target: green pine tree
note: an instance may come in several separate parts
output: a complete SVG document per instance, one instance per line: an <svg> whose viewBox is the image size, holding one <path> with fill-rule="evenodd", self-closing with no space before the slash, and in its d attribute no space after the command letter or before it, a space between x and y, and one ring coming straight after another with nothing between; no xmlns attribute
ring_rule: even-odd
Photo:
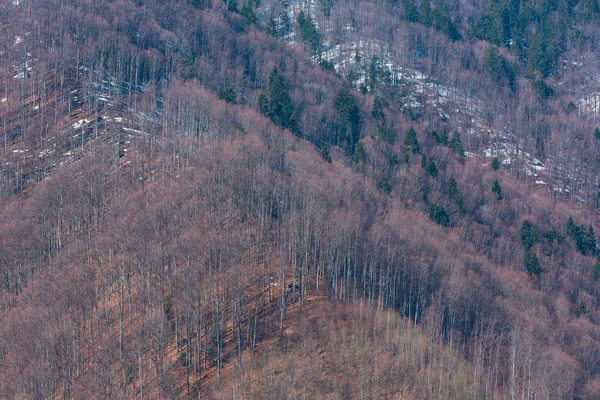
<svg viewBox="0 0 600 400"><path fill-rule="evenodd" d="M414 154L418 154L420 151L420 146L418 141L416 132L412 126L411 126L407 132L406 135L404 142L404 146L406 150L411 152Z"/></svg>
<svg viewBox="0 0 600 400"><path fill-rule="evenodd" d="M499 201L503 199L503 195L501 187L498 180L495 180L493 183L491 190L496 196L496 200Z"/></svg>
<svg viewBox="0 0 600 400"><path fill-rule="evenodd" d="M461 137L460 133L456 132L455 132L453 136L448 145L451 150L457 154L462 158L463 158L465 154L463 149Z"/></svg>
<svg viewBox="0 0 600 400"><path fill-rule="evenodd" d="M309 45L313 53L314 54L318 53L320 46L320 36L315 24L313 20L310 15L306 16L304 11L300 11L297 20L300 30L300 35L303 41Z"/></svg>
<svg viewBox="0 0 600 400"><path fill-rule="evenodd" d="M525 220L522 225L520 232L521 240L523 245L528 252L532 247L538 242L539 238L537 232L529 220Z"/></svg>
<svg viewBox="0 0 600 400"><path fill-rule="evenodd" d="M537 255L533 252L528 251L525 253L524 264L525 268L529 275L534 276L539 276L541 272L540 264Z"/></svg>
<svg viewBox="0 0 600 400"><path fill-rule="evenodd" d="M372 112L371 114L372 118L379 120L384 120L385 118L385 114L384 109L387 105L385 99L382 98L378 96L374 99Z"/></svg>
<svg viewBox="0 0 600 400"><path fill-rule="evenodd" d="M339 141L346 141L350 148L351 153L354 153L354 148L360 137L361 126L360 117L360 110L353 95L350 92L345 82L337 94L334 104L339 122L342 127L342 133L339 138Z"/></svg>
<svg viewBox="0 0 600 400"><path fill-rule="evenodd" d="M259 96L258 102L259 110L273 121L277 125L283 128L291 130L295 132L296 125L293 117L294 107L282 76L281 76L277 67L274 67L269 77L267 92L263 93Z"/></svg>
<svg viewBox="0 0 600 400"><path fill-rule="evenodd" d="M495 171L497 171L500 167L501 165L499 159L496 157L494 157L491 162L491 168Z"/></svg>

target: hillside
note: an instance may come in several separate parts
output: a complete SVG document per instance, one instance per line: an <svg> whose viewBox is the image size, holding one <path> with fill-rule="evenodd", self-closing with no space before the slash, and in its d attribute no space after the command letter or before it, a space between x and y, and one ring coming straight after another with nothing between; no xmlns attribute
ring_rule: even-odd
<svg viewBox="0 0 600 400"><path fill-rule="evenodd" d="M0 3L0 117L2 134L0 198L0 398L286 398L535 399L600 398L600 254L596 244L600 131L596 127L598 5L593 2L443 2L314 0L310 1L158 0L25 0Z"/></svg>

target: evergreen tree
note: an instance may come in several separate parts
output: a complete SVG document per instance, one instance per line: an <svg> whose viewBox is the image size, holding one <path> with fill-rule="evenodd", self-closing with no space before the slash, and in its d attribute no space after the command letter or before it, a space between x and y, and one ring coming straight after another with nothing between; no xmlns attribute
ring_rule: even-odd
<svg viewBox="0 0 600 400"><path fill-rule="evenodd" d="M227 87L223 88L218 91L218 95L219 99L223 100L229 103L234 103L237 97L237 94L234 88L230 87Z"/></svg>
<svg viewBox="0 0 600 400"><path fill-rule="evenodd" d="M543 100L552 97L554 94L554 89L546 84L543 80L538 80L540 81L535 81L531 83L531 85L537 95L539 99Z"/></svg>
<svg viewBox="0 0 600 400"><path fill-rule="evenodd" d="M418 10L419 20L423 25L427 26L431 26L432 22L432 11L431 7L430 2L429 0L422 0L419 6Z"/></svg>
<svg viewBox="0 0 600 400"><path fill-rule="evenodd" d="M530 221L525 220L522 225L520 232L521 240L523 245L527 251L531 250L531 249L539 240L537 231L535 229L532 225Z"/></svg>
<svg viewBox="0 0 600 400"><path fill-rule="evenodd" d="M334 104L337 114L338 119L342 127L342 135L337 139L347 141L350 147L351 152L354 153L354 148L360 137L361 126L360 119L360 110L353 95L350 92L345 82L337 94Z"/></svg>
<svg viewBox="0 0 600 400"><path fill-rule="evenodd" d="M495 82L500 83L504 80L505 74L504 60L500 54L496 46L490 45L486 51L484 65L487 71L492 77Z"/></svg>
<svg viewBox="0 0 600 400"><path fill-rule="evenodd" d="M539 276L541 272L540 264L537 256L534 252L527 251L525 254L524 260L524 264L525 268L529 275L534 276Z"/></svg>
<svg viewBox="0 0 600 400"><path fill-rule="evenodd" d="M420 151L420 146L418 141L416 132L412 126L411 126L407 132L406 135L404 142L404 146L406 150L411 152L414 154L418 154Z"/></svg>
<svg viewBox="0 0 600 400"><path fill-rule="evenodd" d="M501 187L498 180L495 180L493 183L491 191L496 195L497 202L503 199L503 195Z"/></svg>
<svg viewBox="0 0 600 400"><path fill-rule="evenodd" d="M311 49L314 54L318 53L320 46L320 37L318 31L314 22L310 15L306 16L304 11L300 11L297 20L300 30L300 35L303 41L309 45Z"/></svg>
<svg viewBox="0 0 600 400"><path fill-rule="evenodd" d="M359 162L367 160L366 159L366 152L362 143L358 142L359 143L356 143L352 157L355 162Z"/></svg>
<svg viewBox="0 0 600 400"><path fill-rule="evenodd" d="M440 225L445 226L450 226L450 218L445 208L441 206L431 205L430 207L429 216L431 220Z"/></svg>
<svg viewBox="0 0 600 400"><path fill-rule="evenodd" d="M459 191L458 185L454 177L451 177L448 181L446 187L446 191L447 195L451 198L454 198L458 196L460 192Z"/></svg>
<svg viewBox="0 0 600 400"><path fill-rule="evenodd" d="M408 22L415 22L413 23L419 22L419 12L417 8L414 4L412 0L403 0L404 12L405 17Z"/></svg>
<svg viewBox="0 0 600 400"><path fill-rule="evenodd" d="M501 165L499 159L496 157L494 157L491 162L491 168L495 171L497 171L500 167Z"/></svg>
<svg viewBox="0 0 600 400"><path fill-rule="evenodd" d="M379 60L377 56L372 56L370 64L368 77L369 75L369 84L368 89L372 92L375 88L378 82L379 77L380 73L380 69Z"/></svg>
<svg viewBox="0 0 600 400"><path fill-rule="evenodd" d="M448 145L451 150L457 154L462 158L464 157L464 150L462 144L461 135L457 132L455 132L453 136Z"/></svg>
<svg viewBox="0 0 600 400"><path fill-rule="evenodd" d="M269 77L268 88L267 92L263 93L259 96L258 102L259 110L273 121L277 125L283 128L292 130L294 133L296 126L293 117L294 107L290 96L288 92L284 81L279 72L277 67L274 67Z"/></svg>
<svg viewBox="0 0 600 400"><path fill-rule="evenodd" d="M594 280L598 280L599 277L600 279L600 252L597 252L596 256L596 260L593 271L593 278Z"/></svg>
<svg viewBox="0 0 600 400"><path fill-rule="evenodd" d="M597 126L594 131L594 135L595 139L600 140L600 130Z"/></svg>
<svg viewBox="0 0 600 400"><path fill-rule="evenodd" d="M424 155L423 154L421 161L421 165L424 170L432 177L434 178L437 176L438 172L435 163L432 158L429 158Z"/></svg>
<svg viewBox="0 0 600 400"><path fill-rule="evenodd" d="M385 114L384 109L387 105L385 99L382 98L378 96L374 100L372 112L371 114L372 118L379 120L384 120L385 118Z"/></svg>
<svg viewBox="0 0 600 400"><path fill-rule="evenodd" d="M578 319L587 313L587 310L584 302L580 302L575 312L575 315Z"/></svg>
<svg viewBox="0 0 600 400"><path fill-rule="evenodd" d="M274 17L272 15L268 20L265 28L265 32L270 36L277 38L279 37L279 35L277 23Z"/></svg>
<svg viewBox="0 0 600 400"><path fill-rule="evenodd" d="M590 224L584 238L585 242L585 254L592 255L596 254L596 247L597 245L593 228Z"/></svg>

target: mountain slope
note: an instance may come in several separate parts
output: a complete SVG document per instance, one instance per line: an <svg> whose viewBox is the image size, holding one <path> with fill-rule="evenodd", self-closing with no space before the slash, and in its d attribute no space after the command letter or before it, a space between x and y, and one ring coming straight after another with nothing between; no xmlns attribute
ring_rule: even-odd
<svg viewBox="0 0 600 400"><path fill-rule="evenodd" d="M441 82L431 83L416 64L402 71L403 82L370 81L360 90L335 57L333 67L309 55L296 36L323 32L325 21L306 22L320 3L289 3L290 30L278 40L269 29L267 11L280 12L279 5L209 1L124 2L30 1L1 7L5 42L0 97L4 136L0 237L2 291L0 337L0 393L7 398L76 398L281 397L536 398L594 398L598 393L600 339L594 204L584 206L522 178L533 160L523 152L521 139L490 129L489 141L469 130L460 116L476 125L484 123L486 100L513 97L508 87L477 100L486 90L468 92L442 71L455 60L451 50L474 56L483 43L459 39L430 63ZM555 142L543 142L563 157L572 154L572 169L556 161L554 172L593 193L594 182L585 158L595 145L578 152L579 144L592 142L589 136L574 144L557 129ZM566 126L576 120L528 93L526 77L518 75L518 99L531 114L531 124ZM444 34L393 13L388 29L417 32L429 55ZM391 9L382 3L355 2L356 23ZM510 143L517 156L508 168L503 157L492 164L484 156L497 154ZM486 76L487 71L464 67L465 81ZM372 44L357 57L368 58L382 49ZM332 7L331 18L342 15L344 2ZM406 49L419 52L416 42L407 42ZM374 61L374 76L386 75ZM457 103L464 109L442 115ZM303 8L305 20L293 20ZM440 95L429 100L430 88Z"/></svg>

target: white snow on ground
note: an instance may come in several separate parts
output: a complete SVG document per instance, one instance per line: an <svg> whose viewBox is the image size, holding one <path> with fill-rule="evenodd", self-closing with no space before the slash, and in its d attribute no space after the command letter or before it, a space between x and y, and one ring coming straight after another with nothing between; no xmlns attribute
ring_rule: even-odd
<svg viewBox="0 0 600 400"><path fill-rule="evenodd" d="M91 120L85 119L81 119L73 124L72 127L74 129L78 129L82 127L82 126L87 124L91 122Z"/></svg>

